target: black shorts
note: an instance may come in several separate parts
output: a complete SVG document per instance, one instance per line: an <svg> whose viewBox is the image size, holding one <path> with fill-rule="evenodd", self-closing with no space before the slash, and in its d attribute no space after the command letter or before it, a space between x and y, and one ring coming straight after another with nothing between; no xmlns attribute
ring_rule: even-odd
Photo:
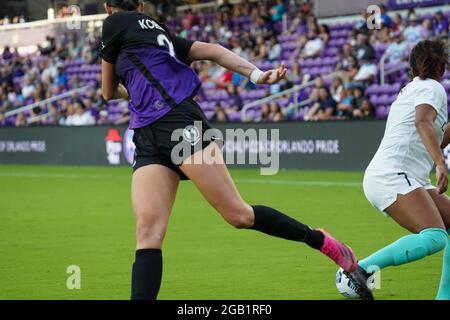
<svg viewBox="0 0 450 320"><path fill-rule="evenodd" d="M198 104L192 99L187 99L171 110L171 111L155 122L145 127L139 128L134 130L134 134L133 141L136 147L134 164L133 169L135 171L140 168L148 165L157 164L170 168L179 174L181 180L189 180L179 168L183 161L191 155L207 147L212 141L204 141L203 136L206 130L212 129L205 115ZM189 152L173 153L173 150L181 150L190 150Z"/></svg>

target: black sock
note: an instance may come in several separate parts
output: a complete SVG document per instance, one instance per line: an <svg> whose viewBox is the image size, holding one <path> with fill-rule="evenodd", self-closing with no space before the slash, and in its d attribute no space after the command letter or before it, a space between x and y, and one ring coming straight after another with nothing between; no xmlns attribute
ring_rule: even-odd
<svg viewBox="0 0 450 320"><path fill-rule="evenodd" d="M160 249L141 249L136 251L136 259L132 271L132 279L131 300L156 300L160 287L162 276L162 253Z"/></svg>
<svg viewBox="0 0 450 320"><path fill-rule="evenodd" d="M319 250L322 246L324 241L324 236L322 232L316 230L312 230L309 226L305 225L286 215L272 208L264 206L252 206L254 211L255 218L254 225L251 229L253 229L265 233L269 235L286 239L305 243L311 247Z"/></svg>

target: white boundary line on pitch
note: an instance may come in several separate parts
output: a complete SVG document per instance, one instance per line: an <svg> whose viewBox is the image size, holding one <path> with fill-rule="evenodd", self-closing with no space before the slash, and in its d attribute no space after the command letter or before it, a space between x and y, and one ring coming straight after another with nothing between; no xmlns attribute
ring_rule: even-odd
<svg viewBox="0 0 450 320"><path fill-rule="evenodd" d="M282 185L288 185L330 187L355 187L359 188L362 187L362 182L347 182L343 181L341 182L337 181L331 182L332 181L309 180L294 180L272 179L260 178L262 179L256 179L238 178L233 181L239 184L259 184ZM0 177L25 178L37 178L41 179L43 178L66 179L112 179L131 180L131 176L117 176L105 175L73 174L53 174L33 173L0 173Z"/></svg>
<svg viewBox="0 0 450 320"><path fill-rule="evenodd" d="M237 183L256 184L262 184L285 185L289 185L312 186L335 187L339 186L342 187L362 187L362 182L338 182L340 181L332 182L327 181L307 180L282 180L260 179L250 179L241 178L233 180Z"/></svg>

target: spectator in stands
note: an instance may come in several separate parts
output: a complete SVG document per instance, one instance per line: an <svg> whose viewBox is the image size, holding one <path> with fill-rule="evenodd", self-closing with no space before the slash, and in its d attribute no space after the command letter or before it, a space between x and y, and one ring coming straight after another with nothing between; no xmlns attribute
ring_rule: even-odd
<svg viewBox="0 0 450 320"><path fill-rule="evenodd" d="M183 20L182 21L182 25L185 30L191 30L193 26L197 24L198 22L197 16L196 15L192 10L188 10L184 16Z"/></svg>
<svg viewBox="0 0 450 320"><path fill-rule="evenodd" d="M340 102L342 98L342 93L344 89L343 81L341 77L336 76L335 78L334 76L330 89L330 93L332 97L336 102Z"/></svg>
<svg viewBox="0 0 450 320"><path fill-rule="evenodd" d="M54 64L53 61L49 60L47 60L43 63L41 75L41 80L43 83L47 83L52 82L52 79L56 78L58 73L58 70L55 62Z"/></svg>
<svg viewBox="0 0 450 320"><path fill-rule="evenodd" d="M362 105L364 98L364 92L362 88L360 87L354 87L352 88L353 104L354 108L360 109L361 107L362 109Z"/></svg>
<svg viewBox="0 0 450 320"><path fill-rule="evenodd" d="M318 37L316 30L313 29L308 31L308 40L305 45L300 56L304 59L310 58L314 58L320 55L325 46L324 42L323 41L319 35Z"/></svg>
<svg viewBox="0 0 450 320"><path fill-rule="evenodd" d="M70 87L77 88L82 87L83 85L83 83L79 75L77 74L70 79L68 83Z"/></svg>
<svg viewBox="0 0 450 320"><path fill-rule="evenodd" d="M298 12L293 19L288 27L290 28L287 31L286 29L286 34L296 34L303 33L306 29L306 24L305 15L300 11L298 11Z"/></svg>
<svg viewBox="0 0 450 320"><path fill-rule="evenodd" d="M238 37L234 36L229 40L229 48L235 53L240 56L242 56L242 49L241 44Z"/></svg>
<svg viewBox="0 0 450 320"><path fill-rule="evenodd" d="M263 103L261 107L261 122L267 122L271 119L269 119L270 111L270 105L267 103Z"/></svg>
<svg viewBox="0 0 450 320"><path fill-rule="evenodd" d="M393 41L388 47L386 50L385 54L387 55L387 62L394 64L398 63L405 59L407 56L407 45L403 38L403 36L401 32L397 31L398 32L393 32L391 36Z"/></svg>
<svg viewBox="0 0 450 320"><path fill-rule="evenodd" d="M10 89L8 93L8 101L14 106L18 106L24 102L24 100L21 94L21 89L19 86L15 86L15 87Z"/></svg>
<svg viewBox="0 0 450 320"><path fill-rule="evenodd" d="M337 106L336 102L331 96L328 88L324 86L319 89L319 96L318 100L307 113L305 116L305 121L323 121L332 119L336 112L336 108Z"/></svg>
<svg viewBox="0 0 450 320"><path fill-rule="evenodd" d="M279 122L284 120L285 118L280 106L276 101L272 101L270 105L269 121L274 122Z"/></svg>
<svg viewBox="0 0 450 320"><path fill-rule="evenodd" d="M387 14L387 9L385 5L384 4L380 4L382 5L379 5L381 17L381 21L383 25L390 29L391 27L392 29L392 21L391 17Z"/></svg>
<svg viewBox="0 0 450 320"><path fill-rule="evenodd" d="M422 40L422 28L420 24L419 25L417 15L414 14L410 15L408 26L404 29L403 34L409 48L411 48L420 41Z"/></svg>
<svg viewBox="0 0 450 320"><path fill-rule="evenodd" d="M61 112L56 105L52 104L49 107L49 111L50 115L47 120L46 123L48 125L57 125L60 123L61 113Z"/></svg>
<svg viewBox="0 0 450 320"><path fill-rule="evenodd" d="M255 48L253 52L252 59L256 61L264 60L267 59L269 52L263 36L261 35L256 38L256 44Z"/></svg>
<svg viewBox="0 0 450 320"><path fill-rule="evenodd" d="M62 109L64 115L60 120L60 124L63 125L68 126L72 126L74 125L73 121L75 113L75 109L74 105L70 104L69 103L65 109Z"/></svg>
<svg viewBox="0 0 450 320"><path fill-rule="evenodd" d="M380 44L386 44L391 42L391 36L390 38L391 29L388 27L384 25L382 25L380 30L372 35L371 38L373 40L370 40L371 43Z"/></svg>
<svg viewBox="0 0 450 320"><path fill-rule="evenodd" d="M250 57L251 49L249 48L252 48L254 44L254 41L250 34L248 32L244 32L242 36L239 41L241 46L241 56L246 59L249 59Z"/></svg>
<svg viewBox="0 0 450 320"><path fill-rule="evenodd" d="M359 86L364 88L374 81L377 71L377 67L375 63L373 61L369 60L361 59L360 62L360 67L357 73L352 80L352 81L355 86Z"/></svg>
<svg viewBox="0 0 450 320"><path fill-rule="evenodd" d="M241 110L243 106L243 103L238 91L237 87L230 83L227 87L228 100L230 101L230 106L225 111L228 113L233 112L237 112Z"/></svg>
<svg viewBox="0 0 450 320"><path fill-rule="evenodd" d="M361 107L353 109L353 118L358 119L370 119L375 117L375 113L374 108L370 101L366 98L365 97L362 101Z"/></svg>
<svg viewBox="0 0 450 320"><path fill-rule="evenodd" d="M351 88L347 85L342 91L338 100L334 99L338 102L337 107L337 119L347 119L351 118L354 106L354 97L353 97Z"/></svg>
<svg viewBox="0 0 450 320"><path fill-rule="evenodd" d="M0 126L7 126L8 124L8 122L6 120L5 113L2 111L0 111Z"/></svg>
<svg viewBox="0 0 450 320"><path fill-rule="evenodd" d="M421 38L423 39L427 39L433 37L434 33L435 35L435 30L434 30L432 21L431 20L427 18L428 19L424 19L421 25Z"/></svg>
<svg viewBox="0 0 450 320"><path fill-rule="evenodd" d="M228 122L228 118L227 114L223 109L220 102L216 102L215 106L214 113L210 121L215 122Z"/></svg>
<svg viewBox="0 0 450 320"><path fill-rule="evenodd" d="M348 63L347 67L339 71L338 74L339 77L342 78L345 83L352 82L354 78L359 71L359 65L357 59L352 55L347 58L348 62Z"/></svg>
<svg viewBox="0 0 450 320"><path fill-rule="evenodd" d="M5 61L9 61L12 60L13 56L13 52L12 54L11 50L9 46L6 46L3 51L2 56L2 57Z"/></svg>
<svg viewBox="0 0 450 320"><path fill-rule="evenodd" d="M392 27L392 31L395 32L403 32L405 27L404 24L403 18L401 14L400 13L396 13L394 17Z"/></svg>
<svg viewBox="0 0 450 320"><path fill-rule="evenodd" d="M214 82L216 86L217 89L224 89L230 84L232 80L233 72L230 71L224 68L220 67L218 73L217 71L218 76L217 77L213 76L212 79L215 79Z"/></svg>
<svg viewBox="0 0 450 320"><path fill-rule="evenodd" d="M434 34L439 36L448 34L449 26L449 22L447 18L443 14L442 10L438 10L435 14L433 22L433 26Z"/></svg>
<svg viewBox="0 0 450 320"><path fill-rule="evenodd" d="M27 125L26 117L25 116L23 112L20 112L17 116L15 123L15 126L18 127L23 127Z"/></svg>
<svg viewBox="0 0 450 320"><path fill-rule="evenodd" d="M66 88L68 85L68 76L65 70L65 68L64 64L60 62L60 63L57 64L57 77L55 78L54 85L64 87L62 88Z"/></svg>
<svg viewBox="0 0 450 320"><path fill-rule="evenodd" d="M330 30L328 26L325 24L320 24L318 28L319 34L319 36L326 47L328 44L331 38Z"/></svg>
<svg viewBox="0 0 450 320"><path fill-rule="evenodd" d="M288 86L292 86L294 84L299 84L299 85L307 83L310 79L312 77L308 74L303 73L302 68L300 64L297 60L294 60L290 69L288 69L288 73L287 77L288 81L292 84Z"/></svg>
<svg viewBox="0 0 450 320"><path fill-rule="evenodd" d="M57 46L56 45L56 38L49 36L48 37L47 35L46 40L42 45L38 45L38 49L39 49L42 55L49 55L55 51Z"/></svg>
<svg viewBox="0 0 450 320"><path fill-rule="evenodd" d="M82 126L93 125L95 124L95 120L93 116L91 114L90 110L86 110L85 106L79 103L75 103L74 106L75 112L73 116L72 117L72 125L75 126Z"/></svg>
<svg viewBox="0 0 450 320"><path fill-rule="evenodd" d="M369 41L369 37L367 33L363 32L360 32L357 36L357 41L356 45L354 49L354 54L357 59L358 59L358 62L361 66L361 61L364 60L373 61L375 58L375 50Z"/></svg>
<svg viewBox="0 0 450 320"><path fill-rule="evenodd" d="M365 10L362 11L358 21L356 22L355 26L355 30L357 30L357 32L365 32L369 31L368 27L367 26L367 22L370 17L370 13Z"/></svg>
<svg viewBox="0 0 450 320"><path fill-rule="evenodd" d="M103 110L99 112L99 117L96 122L97 125L105 125L110 123L108 117L109 116L108 112L109 111ZM129 117L127 120L128 123L129 119Z"/></svg>
<svg viewBox="0 0 450 320"><path fill-rule="evenodd" d="M33 96L35 92L36 88L33 83L32 84L28 76L25 78L24 84L21 91L22 97L26 100Z"/></svg>
<svg viewBox="0 0 450 320"><path fill-rule="evenodd" d="M223 12L230 13L233 9L233 5L229 3L229 0L223 0L223 2L221 6L219 7L219 11L223 13Z"/></svg>
<svg viewBox="0 0 450 320"><path fill-rule="evenodd" d="M282 49L281 45L278 41L275 35L272 35L270 39L270 43L268 55L268 59L271 61L276 61L280 59L282 53Z"/></svg>
<svg viewBox="0 0 450 320"><path fill-rule="evenodd" d="M321 88L326 86L323 78L319 76L313 81L315 82L310 92L308 99L309 100L313 103L317 102L319 99L319 91Z"/></svg>
<svg viewBox="0 0 450 320"><path fill-rule="evenodd" d="M342 48L340 48L338 53L338 57L335 69L337 71L348 71L348 69L350 62L350 57L354 58L353 53L353 49L350 43L345 43Z"/></svg>
<svg viewBox="0 0 450 320"><path fill-rule="evenodd" d="M283 0L277 0L275 4L271 9L270 11L271 13L271 18L274 23L281 21L283 17L287 10L285 5L283 2Z"/></svg>

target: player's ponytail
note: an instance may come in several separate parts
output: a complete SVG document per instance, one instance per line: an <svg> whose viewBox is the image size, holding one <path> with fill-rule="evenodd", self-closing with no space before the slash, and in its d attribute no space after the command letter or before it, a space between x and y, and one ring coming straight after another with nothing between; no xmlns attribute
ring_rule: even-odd
<svg viewBox="0 0 450 320"><path fill-rule="evenodd" d="M125 11L133 11L137 9L139 5L142 1L140 0L106 0L107 4L113 7L116 7L121 9Z"/></svg>
<svg viewBox="0 0 450 320"><path fill-rule="evenodd" d="M449 49L447 43L443 40L437 39L435 40L425 40L418 43L413 49L409 57L410 71L411 78L418 77L423 80L428 78L440 81L444 73L446 68L449 64Z"/></svg>

